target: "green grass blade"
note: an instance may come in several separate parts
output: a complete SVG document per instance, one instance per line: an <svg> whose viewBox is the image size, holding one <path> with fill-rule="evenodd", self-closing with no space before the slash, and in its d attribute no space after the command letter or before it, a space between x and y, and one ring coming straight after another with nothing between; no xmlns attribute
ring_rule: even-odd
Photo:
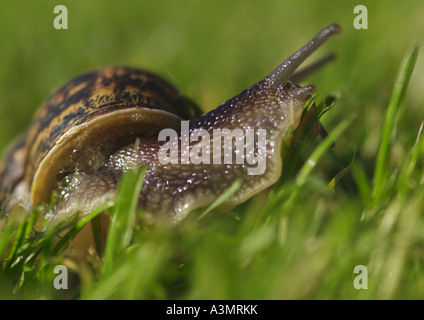
<svg viewBox="0 0 424 320"><path fill-rule="evenodd" d="M296 178L295 183L299 186L303 185L307 178L310 174L318 161L324 154L332 145L337 138L344 132L353 120L353 118L349 118L342 121L320 144L314 151L299 172Z"/></svg>
<svg viewBox="0 0 424 320"><path fill-rule="evenodd" d="M335 187L340 180L352 171L351 167L350 165L340 170L335 176L329 183L328 186L330 190L334 191Z"/></svg>
<svg viewBox="0 0 424 320"><path fill-rule="evenodd" d="M6 268L10 268L13 263L16 259L18 255L19 251L24 245L26 241L34 227L37 219L40 213L39 210L35 210L35 211L31 216L27 217L20 222L17 226L17 231L15 235L15 240L12 248L10 252L7 261Z"/></svg>
<svg viewBox="0 0 424 320"><path fill-rule="evenodd" d="M353 164L352 173L357 186L361 197L364 202L365 207L366 206L370 203L371 191L371 186L369 180L363 167L360 163L357 162Z"/></svg>
<svg viewBox="0 0 424 320"><path fill-rule="evenodd" d="M83 228L86 224L93 220L101 213L111 208L113 204L111 203L107 203L102 206L98 208L90 213L78 219L78 220L75 224L61 239L55 246L52 251L52 255L58 254L60 250L64 248L64 246L76 236ZM56 235L58 232L57 227L54 232Z"/></svg>
<svg viewBox="0 0 424 320"><path fill-rule="evenodd" d="M383 126L381 140L377 156L373 187L373 197L375 201L378 201L382 196L384 192L385 183L388 176L389 164L389 153L394 126L397 113L404 96L416 62L418 56L419 48L416 44L406 55L403 61L395 83Z"/></svg>
<svg viewBox="0 0 424 320"><path fill-rule="evenodd" d="M291 137L294 132L289 133L288 138L283 136L281 151L284 169L283 173L272 189L277 190L282 186L290 179L292 178L299 169L299 164L304 162L305 156L301 150L305 150L310 143L309 138L319 122L319 120L324 113L333 108L336 98L332 96L328 96L324 98L318 104L315 100L316 96L314 94L305 105L303 116L304 118L314 104L315 108L307 119L302 129L293 143Z"/></svg>
<svg viewBox="0 0 424 320"><path fill-rule="evenodd" d="M7 228L6 230L2 230L1 234L0 235L0 258L2 262L3 260L6 252L10 242L10 238L11 238L14 232L15 231L11 228Z"/></svg>
<svg viewBox="0 0 424 320"><path fill-rule="evenodd" d="M106 244L104 258L103 273L109 273L113 268L114 261L130 243L134 225L139 195L143 184L145 172L145 167L140 168L126 172L122 177L117 197L116 203L111 215L111 221L109 227Z"/></svg>
<svg viewBox="0 0 424 320"><path fill-rule="evenodd" d="M347 128L353 120L353 116L352 118L348 118L341 122L319 145L310 156L300 170L295 179L295 183L288 188L287 186L278 186L278 188L273 190L271 194L268 202L256 219L255 228L257 228L264 219L264 217L275 209L283 200L286 208L290 206L290 204L295 204L298 199L302 186L307 180L316 164L328 149L332 146L334 142Z"/></svg>
<svg viewBox="0 0 424 320"><path fill-rule="evenodd" d="M205 215L219 206L223 203L237 191L240 187L242 183L242 179L238 179L213 202L198 218L198 220L202 219Z"/></svg>

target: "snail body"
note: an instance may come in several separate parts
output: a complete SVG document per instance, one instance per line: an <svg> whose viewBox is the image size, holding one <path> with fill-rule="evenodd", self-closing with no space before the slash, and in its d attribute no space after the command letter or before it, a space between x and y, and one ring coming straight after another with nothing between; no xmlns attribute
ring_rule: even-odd
<svg viewBox="0 0 424 320"><path fill-rule="evenodd" d="M194 209L210 205L220 194L237 180L241 180L241 187L223 204L229 207L240 203L276 182L282 171L280 148L283 136L299 126L305 104L315 90L314 86L300 87L289 80L300 64L313 52L341 28L336 25L331 25L321 31L306 45L297 51L265 78L206 114L202 115L201 110L165 81L154 74L132 68L108 67L89 72L70 81L55 92L38 112L28 131L18 139L6 154L0 167L0 191L3 195L10 193L8 207L23 201L32 207L49 201L53 191L57 194L53 219L60 220L77 212L86 214L103 203L114 198L122 173L136 166L143 165L147 167L143 186L139 196L139 206L150 215L166 215L176 222L181 220ZM262 174L254 175L248 173L249 165L236 162L234 153L233 163L222 161L218 163L163 163L159 156L165 142L157 139L163 129L171 129L181 133L182 123L187 125L189 134L202 130L212 135L215 130L235 130L239 129L266 130L265 147L262 151L266 160L266 168ZM178 145L190 145L188 152L193 149L190 138L179 134L177 141ZM184 158L184 150L178 150L178 160ZM220 154L217 158L224 158L225 154Z"/></svg>

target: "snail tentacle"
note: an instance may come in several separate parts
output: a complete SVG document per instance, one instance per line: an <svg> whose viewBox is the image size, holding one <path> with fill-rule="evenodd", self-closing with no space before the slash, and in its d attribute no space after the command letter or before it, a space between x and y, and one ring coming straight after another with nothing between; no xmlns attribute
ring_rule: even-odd
<svg viewBox="0 0 424 320"><path fill-rule="evenodd" d="M290 78L295 71L307 57L308 57L328 40L334 35L341 31L341 27L337 24L333 24L318 32L308 43L298 50L282 63L268 75L265 79L268 84L271 88L276 88L281 85L284 85Z"/></svg>

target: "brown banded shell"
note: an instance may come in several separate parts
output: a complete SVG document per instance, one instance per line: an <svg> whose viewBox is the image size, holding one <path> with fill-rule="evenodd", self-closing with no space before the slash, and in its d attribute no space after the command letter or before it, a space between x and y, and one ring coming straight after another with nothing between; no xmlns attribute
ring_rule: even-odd
<svg viewBox="0 0 424 320"><path fill-rule="evenodd" d="M42 202L48 202L55 181L59 180L68 173L78 170L89 170L93 164L92 160L100 155L106 157L120 147L134 140L139 135L156 137L161 128L179 128L181 119L188 119L200 114L200 110L164 80L150 73L132 68L114 67L106 67L82 75L70 81L57 90L38 111L27 135L16 144L15 149L22 148L20 158L24 158L25 168L24 181L31 186L31 204L36 205ZM17 157L16 150L12 150L3 164L16 163L11 157ZM13 183L20 178L6 175L2 181L6 184ZM7 172L18 172L10 168Z"/></svg>

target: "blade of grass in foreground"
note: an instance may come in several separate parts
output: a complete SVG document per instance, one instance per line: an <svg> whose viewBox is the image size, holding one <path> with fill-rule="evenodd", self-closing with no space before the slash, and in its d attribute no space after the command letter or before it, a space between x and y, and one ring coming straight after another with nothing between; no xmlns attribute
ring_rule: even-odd
<svg viewBox="0 0 424 320"><path fill-rule="evenodd" d="M28 219L24 219L22 222L17 225L17 231L15 235L15 239L13 243L12 249L10 251L7 261L6 268L9 268L16 259L18 255L19 249L23 247L27 238L28 238L31 232L35 225L37 218L40 213L37 209Z"/></svg>
<svg viewBox="0 0 424 320"><path fill-rule="evenodd" d="M332 145L337 138L344 132L353 120L353 118L347 118L340 123L322 142L315 150L300 170L296 178L295 183L299 186L303 185L307 178L318 161L324 154Z"/></svg>
<svg viewBox="0 0 424 320"><path fill-rule="evenodd" d="M198 220L202 219L203 217L211 211L216 208L223 203L237 191L238 191L242 183L242 179L238 179L213 202L199 217Z"/></svg>
<svg viewBox="0 0 424 320"><path fill-rule="evenodd" d="M284 174L282 174L277 182L272 189L277 190L289 180L293 177L298 169L298 164L303 162L303 156L299 150L303 148L303 144L308 143L312 134L319 122L319 120L323 114L333 108L336 98L332 96L328 96L322 99L320 103L315 102L316 96L312 96L305 105L303 117L309 112L315 104L315 109L308 117L302 129L295 140L295 143L291 146L284 146L285 142L283 137L282 155L283 159Z"/></svg>
<svg viewBox="0 0 424 320"><path fill-rule="evenodd" d="M353 120L353 116L344 120L333 130L330 133L320 144L310 156L300 170L290 191L289 199L285 203L286 206L290 206L290 204L295 204L295 202L303 185L307 180L316 164L324 154L333 144L336 140L348 127ZM270 198L264 209L262 210L257 219L255 224L255 228L259 226L260 221L266 216L278 205L279 205L286 195L286 189L283 185L276 192L271 193Z"/></svg>
<svg viewBox="0 0 424 320"><path fill-rule="evenodd" d="M373 193L373 199L376 201L380 200L384 193L385 181L388 175L389 155L390 145L391 145L390 141L395 123L397 112L404 96L418 55L419 49L418 45L415 45L406 55L403 61L396 80L390 100L383 127L381 140L378 152L374 176Z"/></svg>
<svg viewBox="0 0 424 320"><path fill-rule="evenodd" d="M105 274L112 270L114 261L130 243L135 219L139 194L143 184L145 172L145 168L142 167L131 171L126 172L122 177L114 209L111 215L111 221L109 226L105 250L103 268L102 273Z"/></svg>
<svg viewBox="0 0 424 320"><path fill-rule="evenodd" d="M107 203L88 214L79 219L75 224L61 239L56 245L52 251L53 256L54 255L58 254L66 244L67 243L73 239L73 237L79 233L87 223L94 220L99 214L111 208L113 204L111 203Z"/></svg>

